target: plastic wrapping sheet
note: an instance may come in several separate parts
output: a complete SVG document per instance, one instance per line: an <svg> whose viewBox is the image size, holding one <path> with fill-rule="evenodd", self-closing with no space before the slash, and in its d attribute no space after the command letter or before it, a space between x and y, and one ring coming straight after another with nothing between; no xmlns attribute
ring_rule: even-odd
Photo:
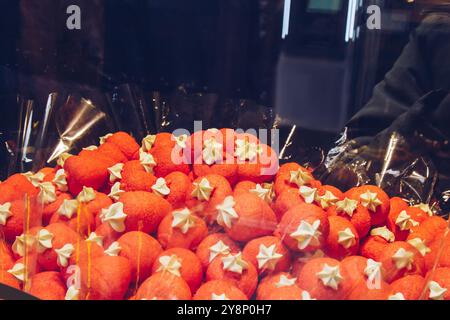
<svg viewBox="0 0 450 320"><path fill-rule="evenodd" d="M327 169L320 179L326 182L346 190L352 187L367 184L374 184L379 186L391 195L401 195L415 203L431 203L437 178L437 172L431 159L412 152L404 137L394 131L385 141L372 141L370 145L358 145L358 141L351 141L335 147L328 155L324 164Z"/></svg>
<svg viewBox="0 0 450 320"><path fill-rule="evenodd" d="M6 118L11 121L17 125L9 132L2 132L2 164L3 162L1 173L2 177L8 176L16 172L24 172L30 170L32 165L32 161L33 145L35 137L35 118L34 109L35 105L33 100L27 99L20 95L15 96L11 95L7 96L3 96L0 100L4 108L12 115L17 115L18 119L11 119L11 116Z"/></svg>
<svg viewBox="0 0 450 320"><path fill-rule="evenodd" d="M274 126L274 113L273 108L267 106L259 105L252 100L244 99L230 99L214 93L188 93L184 86L181 86L172 92L167 93L159 92L152 92L150 105L153 110L154 124L157 132L166 131L172 131L179 128L184 128L192 131L194 121L202 121L203 128L239 128L245 130L252 128L264 128L269 129Z"/></svg>
<svg viewBox="0 0 450 320"><path fill-rule="evenodd" d="M435 124L433 115L443 97L447 93L440 91L433 91L418 100L409 111L401 115L387 128L373 136L355 136L353 127L346 127L335 144L328 153L322 164L318 169L318 174L322 181L335 185L345 190L355 186L366 184L373 184L381 187L391 196L402 196L413 204L426 203L435 208L441 215L448 216L448 209L445 205L447 201L446 196L447 192L442 190L448 187L448 179L445 172L440 172L438 168L446 169L445 163L448 159L448 141ZM365 130L357 128L357 132Z"/></svg>
<svg viewBox="0 0 450 320"><path fill-rule="evenodd" d="M123 130L132 134L138 143L149 133L170 132L181 127L190 130L195 120L202 120L203 129L215 127L248 128L282 128L281 124L271 109L247 100L224 99L215 94L188 93L181 88L170 94L158 92L146 92L137 86L123 85L104 95L109 104L102 106L94 105L87 96L83 97L72 95L61 97L57 93L49 95L32 149L33 171L37 172L46 167L54 167L59 156L65 152L76 154L87 147L99 144L99 137L117 130ZM117 242L120 236L111 230L101 238L92 232L100 232L102 209L96 209L96 217L92 217L90 205L78 199L68 224L77 236L68 243L53 242L54 246L46 251L62 250L61 256L67 255L71 257L58 262L56 272L59 283L65 289L64 298L93 299L148 299L157 298L176 299L182 297L178 291L165 295L167 288L180 286L176 268L153 268L154 277L152 287L142 286L150 278L141 275L141 269L148 266L145 261L149 252L145 242L146 232L137 233L128 244L133 254L127 259L132 259L136 270L134 274L128 272L126 260L116 257L126 246ZM344 134L336 147L327 155L321 148L299 149L295 126L284 130L280 143L279 156L281 164L295 161L307 167L324 184L334 185L344 191L356 185L375 184L382 187L392 196L400 196L416 204L420 202L433 203L432 195L437 173L431 161L411 151L410 141L396 131L383 134L372 140L348 140ZM33 276L55 268L42 261L44 254L39 248L39 231L55 223L42 216L50 206L41 204L39 225L26 224L28 210L24 210L24 235L35 240L26 255L30 262L28 278L20 285L24 291L33 294L43 279ZM387 285L375 271L370 278L355 279L345 294L322 297L327 298L376 299L387 296L383 291ZM285 283L302 276L305 265L317 258L327 255L323 247L316 250L289 250L290 257L285 276L281 282ZM447 266L448 261L444 250L448 236L448 225L441 238L437 239L433 246L438 252L428 272L422 272L424 281L416 298L429 299L429 283L442 266ZM271 190L265 200L275 209L278 196L274 197L272 180L259 186ZM225 232L223 227L205 219L209 234ZM233 254L244 251L249 242L236 240ZM263 270L258 278L259 286L272 275L270 270ZM298 291L298 299L315 298L313 293ZM145 230L144 220L139 220L133 230L138 231ZM194 214L200 217L203 212L202 206L191 208ZM253 228L260 222L249 220L244 227ZM383 277L396 278L387 269ZM257 290L249 298L261 298ZM98 191L107 195L109 187ZM201 274L204 282L206 270L202 269ZM158 238L158 233L153 231L150 236ZM40 291L41 298L49 298ZM283 243L288 235L280 237ZM154 261L168 263L165 259ZM80 195L70 195L79 199ZM109 283L106 288L101 283ZM272 296L278 300L282 296ZM166 258L173 257L167 253ZM58 196L65 192L57 192Z"/></svg>
<svg viewBox="0 0 450 320"><path fill-rule="evenodd" d="M156 131L156 118L162 117L157 114L157 108L151 110L148 104L149 100L141 88L135 85L125 84L120 86L115 87L112 92L106 94L107 98L107 103L106 108L112 116L115 128L122 131L128 132L139 138L148 134Z"/></svg>
<svg viewBox="0 0 450 320"><path fill-rule="evenodd" d="M34 164L35 168L41 168L45 165L54 162L62 153L69 152L73 150L79 150L84 146L96 144L101 133L109 130L111 126L106 114L98 108L88 99L70 94L61 106L55 105L57 94L50 94L45 114L42 120L41 125L37 149L46 153L37 157L37 162Z"/></svg>

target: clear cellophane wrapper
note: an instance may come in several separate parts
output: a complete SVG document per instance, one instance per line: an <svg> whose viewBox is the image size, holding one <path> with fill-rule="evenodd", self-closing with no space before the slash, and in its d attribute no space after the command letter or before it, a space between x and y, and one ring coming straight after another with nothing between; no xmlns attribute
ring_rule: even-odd
<svg viewBox="0 0 450 320"><path fill-rule="evenodd" d="M25 113L21 116L16 151L10 154L9 175L30 170L34 173L57 166L57 160L65 153L76 155L85 148L98 145L100 137L115 131L124 131L132 135L138 143L148 135L184 128L192 132L194 121L202 121L202 128L280 129L282 139L279 143L279 165L296 160L324 184L335 186L344 191L356 186L371 184L381 187L392 197L397 195L413 204L428 203L434 214L446 216L437 204L439 199L433 194L438 174L431 160L411 151L410 141L399 132L393 131L370 142L370 146L360 141L346 139L345 133L329 154L319 148L305 149L301 148L301 136L292 135L296 128L282 125L272 108L259 105L250 100L226 99L217 94L189 93L181 87L172 93L147 92L138 86L125 84L117 87L97 100L101 106L89 96L50 94L45 106L40 106L39 119L34 118L31 134L26 132L30 128L29 117L32 102L25 103ZM23 234L26 243L32 239L21 257L11 252L16 264L19 258L26 260L26 275L20 283L20 289L33 295L33 290L38 290L42 280L34 275L46 272L54 272L65 291L65 298L92 299L117 298L111 291L118 290L122 284L104 284L102 274L123 269L123 264L108 261L106 267L99 257L98 246L114 257L117 248L114 240L91 237L97 223L89 223L89 209L87 204L78 201L71 227L79 236L69 249L70 258L60 260L55 271L45 263L46 239L40 239L47 234L41 231L49 225L48 219L44 218L46 206L41 203L42 190L33 197L25 194L23 214ZM429 269L421 272L423 280L418 299L428 299L430 295L430 281L435 281L435 273L448 266L448 225L439 238L432 245L434 257ZM138 235L135 240L133 261L137 266L137 272L122 281L128 286L121 299L153 299L138 289L146 281L140 275L141 262L147 254L143 248L143 239ZM289 252L291 259L283 281L288 282L299 277L305 264L314 259L321 259L328 254L322 248L312 251ZM353 283L349 292L339 298L348 298L351 290L364 286L364 292L351 298L372 299L379 297L377 293L384 284L383 275L368 278L363 277ZM274 273L269 270L259 272L258 281L259 286ZM224 233L223 227L208 223L208 233ZM299 293L299 299L315 298L303 289ZM31 209L39 215L31 225L29 217ZM13 241L2 236L4 247L12 247ZM248 243L236 241L237 251L243 250ZM53 242L55 246L46 250L63 249L62 244ZM139 221L135 231L144 229L143 221ZM98 295L99 287L112 295ZM23 166L24 153L30 162ZM257 299L257 290L248 298ZM252 228L256 222L248 221L248 228ZM169 272L171 276L178 274L167 269L162 274ZM206 273L203 269L202 282L206 281ZM271 200L270 206L275 206L276 197ZM171 279L161 275L161 281ZM390 292L388 296L393 296L397 292Z"/></svg>

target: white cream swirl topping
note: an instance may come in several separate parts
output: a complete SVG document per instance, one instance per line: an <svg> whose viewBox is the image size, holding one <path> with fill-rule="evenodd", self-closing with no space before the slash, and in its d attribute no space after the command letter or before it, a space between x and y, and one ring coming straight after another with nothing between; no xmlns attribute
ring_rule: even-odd
<svg viewBox="0 0 450 320"><path fill-rule="evenodd" d="M371 230L370 235L373 236L378 236L383 238L384 239L389 242L393 242L395 241L395 237L394 233L389 230L386 226L383 227L375 228Z"/></svg>
<svg viewBox="0 0 450 320"><path fill-rule="evenodd" d="M195 182L193 183L194 187L194 189L191 195L201 201L209 201L209 200L214 189L215 188L210 185L210 183L206 178L202 178L200 182Z"/></svg>
<svg viewBox="0 0 450 320"><path fill-rule="evenodd" d="M344 247L346 249L348 249L356 244L356 237L355 235L350 228L347 228L338 232L338 243Z"/></svg>
<svg viewBox="0 0 450 320"><path fill-rule="evenodd" d="M404 210L400 212L400 213L396 219L395 223L399 228L399 229L403 231L410 230L411 228L419 225L419 223L411 218L411 216L407 214L408 213Z"/></svg>
<svg viewBox="0 0 450 320"><path fill-rule="evenodd" d="M240 217L234 208L236 204L234 200L233 196L229 196L224 199L224 200L222 204L216 206L217 212L218 210L217 219L217 223L223 227L230 228L232 228L233 222L233 221L238 219Z"/></svg>
<svg viewBox="0 0 450 320"><path fill-rule="evenodd" d="M358 201L347 198L344 198L346 199L336 202L336 209L337 213L344 213L348 215L350 217L352 217L356 209L357 209Z"/></svg>
<svg viewBox="0 0 450 320"><path fill-rule="evenodd" d="M95 199L96 198L96 194L93 188L84 186L83 187L82 191L78 194L77 199L79 202L83 203L87 203Z"/></svg>
<svg viewBox="0 0 450 320"><path fill-rule="evenodd" d="M243 260L242 255L242 253L239 253L235 254L229 254L228 256L222 257L223 270L232 272L240 274L242 274L244 270L245 270L249 267L248 266L247 262Z"/></svg>
<svg viewBox="0 0 450 320"><path fill-rule="evenodd" d="M251 162L255 160L262 152L261 145L260 147L257 143L242 139L237 139L235 143L236 146L235 151L235 156L241 161L245 161L247 160Z"/></svg>
<svg viewBox="0 0 450 320"><path fill-rule="evenodd" d="M294 232L289 235L298 242L298 249L302 250L309 246L316 246L320 245L319 237L321 236L321 232L319 230L320 224L320 220L316 220L311 224L303 219Z"/></svg>
<svg viewBox="0 0 450 320"><path fill-rule="evenodd" d="M154 192L162 196L166 196L170 194L170 190L165 179L163 178L158 178L153 186L151 187Z"/></svg>
<svg viewBox="0 0 450 320"><path fill-rule="evenodd" d="M116 201L118 201L120 197L125 191L121 189L121 184L120 182L116 182L111 188L110 192L107 196Z"/></svg>
<svg viewBox="0 0 450 320"><path fill-rule="evenodd" d="M207 165L211 165L215 163L221 162L223 159L223 144L217 142L215 138L208 138L204 143L203 151L202 152L203 160Z"/></svg>
<svg viewBox="0 0 450 320"><path fill-rule="evenodd" d="M13 252L22 257L25 255L25 250L30 250L35 243L36 238L33 236L29 234L25 235L26 234L21 234L20 236L16 236L16 238L12 246L12 248ZM25 242L27 245L27 247L25 247Z"/></svg>
<svg viewBox="0 0 450 320"><path fill-rule="evenodd" d="M158 267L157 272L168 272L176 276L182 277L181 276L180 270L182 266L181 260L175 255L171 255L169 256L163 256L159 258L159 262L160 266Z"/></svg>
<svg viewBox="0 0 450 320"><path fill-rule="evenodd" d="M38 233L37 238L38 242L38 246L37 250L41 253L47 250L47 249L51 249L53 247L52 243L54 236L53 234L46 229L41 229Z"/></svg>
<svg viewBox="0 0 450 320"><path fill-rule="evenodd" d="M38 186L40 190L38 194L38 198L41 203L45 205L55 202L57 198L56 193L56 189L54 185L50 182L43 182L38 185Z"/></svg>
<svg viewBox="0 0 450 320"><path fill-rule="evenodd" d="M116 182L117 180L121 180L122 178L122 172L124 165L123 163L118 163L113 166L108 168L108 171L110 175L109 177L109 181L112 183Z"/></svg>
<svg viewBox="0 0 450 320"><path fill-rule="evenodd" d="M431 252L431 249L428 247L427 246L423 240L419 238L414 238L407 241L407 242L417 249L420 253L423 257L424 256Z"/></svg>
<svg viewBox="0 0 450 320"><path fill-rule="evenodd" d="M281 275L278 282L274 285L278 288L285 287L287 287L295 285L297 278L289 278L289 277L285 275Z"/></svg>
<svg viewBox="0 0 450 320"><path fill-rule="evenodd" d="M367 192L360 195L361 204L369 210L373 212L375 212L376 211L378 206L382 204L381 200L379 200L377 193L368 191Z"/></svg>
<svg viewBox="0 0 450 320"><path fill-rule="evenodd" d="M17 263L10 269L6 271L11 274L17 279L23 282L25 278L25 267L23 263Z"/></svg>
<svg viewBox="0 0 450 320"><path fill-rule="evenodd" d="M429 291L429 298L432 300L444 300L444 296L447 291L447 288L441 287L440 284L435 281L430 281L428 285Z"/></svg>
<svg viewBox="0 0 450 320"><path fill-rule="evenodd" d="M305 202L306 203L311 204L316 200L317 192L317 188L313 188L306 186L302 186L299 188L299 192L300 194L303 198Z"/></svg>
<svg viewBox="0 0 450 320"><path fill-rule="evenodd" d="M283 257L283 255L275 251L277 250L276 245L274 244L268 247L263 244L261 244L259 248L259 251L256 257L256 258L258 262L258 267L259 269L263 269L274 270L279 260L279 259Z"/></svg>
<svg viewBox="0 0 450 320"><path fill-rule="evenodd" d="M140 150L139 155L139 159L141 164L146 172L154 174L153 173L153 169L157 164L153 156L149 153Z"/></svg>
<svg viewBox="0 0 450 320"><path fill-rule="evenodd" d="M75 249L73 245L69 243L58 249L55 249L55 251L57 255L57 262L60 267L66 267L68 266L68 262L73 253Z"/></svg>
<svg viewBox="0 0 450 320"><path fill-rule="evenodd" d="M154 144L156 140L156 135L148 135L142 139L142 143L141 145L142 151L147 152L148 152L152 149Z"/></svg>
<svg viewBox="0 0 450 320"><path fill-rule="evenodd" d="M214 246L209 247L210 254L209 258L209 262L212 262L217 256L222 255L227 255L232 252L231 251L230 247L225 244L222 240L220 240L213 245Z"/></svg>
<svg viewBox="0 0 450 320"><path fill-rule="evenodd" d="M7 221L12 215L11 208L11 203L7 202L1 205L0 206L0 225L6 226Z"/></svg>
<svg viewBox="0 0 450 320"><path fill-rule="evenodd" d="M60 154L57 160L57 165L62 168L64 167L65 161L69 158L73 156L72 154L65 152L61 154Z"/></svg>
<svg viewBox="0 0 450 320"><path fill-rule="evenodd" d="M119 242L115 241L104 251L105 254L109 256L118 256L120 253L122 249Z"/></svg>
<svg viewBox="0 0 450 320"><path fill-rule="evenodd" d="M174 210L172 214L173 218L172 225L170 225L174 228L178 228L183 234L186 234L191 228L195 226L195 219L191 212L188 208L183 208L185 209L175 211Z"/></svg>
<svg viewBox="0 0 450 320"><path fill-rule="evenodd" d="M61 205L58 209L57 211L58 215L66 217L68 219L72 219L72 218L77 211L79 204L78 200L74 199L64 199Z"/></svg>
<svg viewBox="0 0 450 320"><path fill-rule="evenodd" d="M103 241L104 237L102 236L97 235L96 232L92 232L88 235L90 236L85 240L87 242L94 243L100 246L101 247L103 247Z"/></svg>
<svg viewBox="0 0 450 320"><path fill-rule="evenodd" d="M338 290L339 285L343 278L340 272L339 266L330 266L327 264L325 264L322 270L316 274L318 278L322 281L323 285L331 288L335 290Z"/></svg>
<svg viewBox="0 0 450 320"><path fill-rule="evenodd" d="M296 184L299 188L300 187L307 184L313 180L313 179L310 173L305 170L301 169L299 169L295 171L290 171L290 178L289 182L292 183Z"/></svg>
<svg viewBox="0 0 450 320"><path fill-rule="evenodd" d="M331 191L327 190L325 190L325 192L323 196L317 195L317 196L316 200L320 206L324 209L326 209L334 205L340 199L334 195Z"/></svg>
<svg viewBox="0 0 450 320"><path fill-rule="evenodd" d="M397 269L401 269L406 268L407 270L411 270L413 265L414 258L414 254L412 252L408 251L403 248L399 248L396 252L392 257L393 262L394 262Z"/></svg>
<svg viewBox="0 0 450 320"><path fill-rule="evenodd" d="M105 144L103 143L107 142L108 139L114 135L111 133L109 133L99 138L100 145Z"/></svg>
<svg viewBox="0 0 450 320"><path fill-rule="evenodd" d="M55 176L53 180L53 182L60 191L64 192L68 191L67 181L67 177L65 172L64 169L60 169L56 171Z"/></svg>
<svg viewBox="0 0 450 320"><path fill-rule="evenodd" d="M38 173L34 174L31 172L27 172L22 174L24 176L25 176L34 187L38 187L43 181L45 177L45 174L41 172L36 172Z"/></svg>
<svg viewBox="0 0 450 320"><path fill-rule="evenodd" d="M106 209L102 209L102 211L100 215L100 218L103 223L108 222L111 227L111 228L117 232L124 232L125 230L125 219L127 218L127 214L123 212L124 208L124 204L120 202L116 202Z"/></svg>

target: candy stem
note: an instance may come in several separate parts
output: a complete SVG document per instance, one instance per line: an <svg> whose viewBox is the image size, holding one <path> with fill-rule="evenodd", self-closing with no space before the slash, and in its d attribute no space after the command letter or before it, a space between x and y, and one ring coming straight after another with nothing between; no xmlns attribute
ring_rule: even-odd
<svg viewBox="0 0 450 320"><path fill-rule="evenodd" d="M28 273L28 260L29 262L28 240L30 225L30 199L27 193L25 196L25 231L24 238L25 242L24 251L25 249L24 256L24 282L23 287L25 292L29 292Z"/></svg>
<svg viewBox="0 0 450 320"><path fill-rule="evenodd" d="M88 291L86 296L86 300L89 300L91 289L91 242L88 242L87 245L87 251L88 257L87 255L88 263L88 268L87 273L88 271L87 280L87 289Z"/></svg>
<svg viewBox="0 0 450 320"><path fill-rule="evenodd" d="M80 235L80 216L82 208L82 204L80 203L77 209L77 234ZM78 237L77 240L77 247L76 260L76 264L79 268L80 250L80 237Z"/></svg>
<svg viewBox="0 0 450 320"><path fill-rule="evenodd" d="M136 282L135 293L136 295L139 286L140 274L141 255L142 245L142 232L141 234L143 227L143 221L139 221L138 226L138 232L139 230L138 237L138 250L137 263Z"/></svg>

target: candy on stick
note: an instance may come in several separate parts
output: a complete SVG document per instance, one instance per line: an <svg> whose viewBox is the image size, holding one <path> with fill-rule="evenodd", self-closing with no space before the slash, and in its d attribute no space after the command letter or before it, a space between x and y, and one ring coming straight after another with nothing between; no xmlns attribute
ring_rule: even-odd
<svg viewBox="0 0 450 320"><path fill-rule="evenodd" d="M355 228L352 223L345 219L339 216L329 216L329 232L328 236L326 240L326 252L328 256L337 259L342 259L347 256L354 255L358 252L359 246L359 236Z"/></svg>
<svg viewBox="0 0 450 320"><path fill-rule="evenodd" d="M289 270L291 262L291 255L290 253L279 238L272 236L264 236L266 237L257 238L249 241L245 246L242 253L244 258L255 266L260 274L275 273Z"/></svg>
<svg viewBox="0 0 450 320"><path fill-rule="evenodd" d="M350 281L348 271L340 265L339 261L329 258L317 258L306 263L299 275L297 279L297 283L301 288L305 290L313 297L319 300L340 300L345 299L352 289L352 282Z"/></svg>
<svg viewBox="0 0 450 320"><path fill-rule="evenodd" d="M203 279L203 272L201 263L199 259L192 251L182 248L171 248L161 253L156 259L152 269L153 273L169 273L182 278L187 282L192 292L196 292L200 285Z"/></svg>
<svg viewBox="0 0 450 320"><path fill-rule="evenodd" d="M276 175L274 185L274 191L277 196L281 195L285 190L293 189L298 190L302 186L311 186L311 184L314 180L314 178L310 171L296 163L288 163L283 165L282 165Z"/></svg>
<svg viewBox="0 0 450 320"><path fill-rule="evenodd" d="M247 194L243 193L234 197L230 196L224 199L223 203L216 207L218 211L217 218L217 223L224 228L228 235L235 241L248 241L255 238L270 235L272 234L276 226L277 221L274 213L270 206L263 200L254 194L248 193Z"/></svg>
<svg viewBox="0 0 450 320"><path fill-rule="evenodd" d="M324 210L315 205L303 203L287 211L283 216L276 230L275 235L281 238L286 246L290 249L296 252L307 252L316 251L324 246L330 230L328 218Z"/></svg>
<svg viewBox="0 0 450 320"><path fill-rule="evenodd" d="M257 288L256 293L256 300L270 300L270 296L272 292L276 291L281 288L286 288L290 289L296 287L298 287L296 283L297 278L286 272L279 272L281 273L272 274L265 277L261 279Z"/></svg>
<svg viewBox="0 0 450 320"><path fill-rule="evenodd" d="M208 234L208 229L206 224L203 219L192 213L188 208L175 210L171 213L165 216L159 225L157 235L158 240L164 248L173 248L177 247L195 250L199 244Z"/></svg>
<svg viewBox="0 0 450 320"><path fill-rule="evenodd" d="M57 272L49 271L35 274L30 280L30 288L28 293L42 300L64 300L66 293L66 287L62 280L61 275Z"/></svg>
<svg viewBox="0 0 450 320"><path fill-rule="evenodd" d="M381 255L384 251L386 246L390 243L395 241L395 235L386 227L379 227L371 230L370 235L361 243L360 250L360 254L366 258L370 258L374 260L379 261L381 257Z"/></svg>
<svg viewBox="0 0 450 320"><path fill-rule="evenodd" d="M304 203L304 199L301 195L298 189L293 188L291 189L287 189L282 192L276 199L273 207L277 217L277 220L280 221L285 213L289 210L298 205Z"/></svg>
<svg viewBox="0 0 450 320"><path fill-rule="evenodd" d="M214 259L209 266L206 273L206 281L217 280L227 280L232 282L236 286L249 298L252 296L256 288L258 281L258 274L256 269L253 264L243 258L241 252L236 254L230 254L219 259Z"/></svg>
<svg viewBox="0 0 450 320"><path fill-rule="evenodd" d="M147 234L140 231L134 231L123 234L117 241L118 249L117 254L128 259L130 263L131 271L131 281L135 283L140 283L149 277L154 263L157 257L162 251L161 246L156 239ZM107 247L112 247L112 244Z"/></svg>
<svg viewBox="0 0 450 320"><path fill-rule="evenodd" d="M392 282L391 285L393 295L402 296L406 300L418 300L421 296L426 285L426 281L425 278L419 275L407 275Z"/></svg>
<svg viewBox="0 0 450 320"><path fill-rule="evenodd" d="M152 188L153 192L159 193L161 195L171 204L173 209L178 209L184 207L187 198L191 187L191 181L189 177L185 174L181 172L175 172L171 173L164 177L162 181L164 182L168 189L164 191L169 194L162 194L157 190L161 187L153 185Z"/></svg>
<svg viewBox="0 0 450 320"><path fill-rule="evenodd" d="M82 266L80 268L80 280L81 285L79 291L79 299L92 300L123 300L131 282L131 272L129 260L123 257L117 256L110 256L106 255L92 259L88 265Z"/></svg>
<svg viewBox="0 0 450 320"><path fill-rule="evenodd" d="M425 220L429 218L428 214L420 209L416 207L409 207L399 212L391 209L387 221L387 227L394 233L396 240L402 241L406 240L408 236L414 228L419 226Z"/></svg>
<svg viewBox="0 0 450 320"><path fill-rule="evenodd" d="M186 203L189 208L203 217L205 217L208 222L214 221L217 215L217 206L221 204L224 200L224 199L232 194L232 189L228 181L220 175L213 174L202 177L199 177L194 180L188 192L188 197Z"/></svg>
<svg viewBox="0 0 450 320"><path fill-rule="evenodd" d="M194 296L192 300L248 300L248 297L237 287L233 283L229 281L223 280L213 280L204 283L197 291Z"/></svg>
<svg viewBox="0 0 450 320"><path fill-rule="evenodd" d="M205 270L214 259L222 257L227 255L231 253L238 253L240 250L239 246L227 235L223 233L213 233L204 238L198 246L196 252L197 257L199 258Z"/></svg>
<svg viewBox="0 0 450 320"><path fill-rule="evenodd" d="M368 209L361 204L357 200L353 200L348 198L343 199L338 201L332 206L327 209L327 213L331 216L335 216L337 215L345 218L351 222L357 231L360 238L364 237L369 233L371 226L371 217Z"/></svg>
<svg viewBox="0 0 450 320"><path fill-rule="evenodd" d="M152 193L143 191L134 191L132 192L126 192L121 195L118 202L114 203L108 208L103 210L99 217L102 223L107 222L116 232L133 231L138 231L139 222L143 227L141 231L147 233L152 233L156 231L162 219L173 210L169 202L161 197Z"/></svg>
<svg viewBox="0 0 450 320"><path fill-rule="evenodd" d="M385 223L389 213L390 207L390 200L388 195L380 188L376 186L368 185L357 187L348 190L344 195L344 196L353 200L359 201L362 205L368 209L371 216L371 222L372 226L383 226Z"/></svg>
<svg viewBox="0 0 450 320"><path fill-rule="evenodd" d="M146 191L150 192L152 187L156 181L156 177L150 172L147 172L146 170L139 160L133 160L124 164L121 174L122 178L120 182L120 189L126 191Z"/></svg>
<svg viewBox="0 0 450 320"><path fill-rule="evenodd" d="M395 241L395 242L388 244L384 249L380 256L379 260L386 271L386 281L389 283L404 276L413 274L424 275L425 271L424 259L418 250L407 242L399 241Z"/></svg>
<svg viewBox="0 0 450 320"><path fill-rule="evenodd" d="M260 184L272 180L278 169L278 155L270 146L263 144L259 144L254 147L251 142L241 140L236 140L236 144L240 141L242 145L236 147L235 154L238 160L238 180L240 181L247 180L255 182ZM240 149L244 149L241 153ZM253 156L254 152L257 155Z"/></svg>
<svg viewBox="0 0 450 320"><path fill-rule="evenodd" d="M184 279L172 273L168 272L157 272L145 280L139 288L134 299L139 300L190 300L192 297L191 291L188 285Z"/></svg>
<svg viewBox="0 0 450 320"><path fill-rule="evenodd" d="M124 132L117 132L110 135L105 136L104 139L101 139L101 144L105 143L111 143L117 146L122 153L130 160L134 158L135 154L139 151L139 146L136 142L135 139L128 134Z"/></svg>

